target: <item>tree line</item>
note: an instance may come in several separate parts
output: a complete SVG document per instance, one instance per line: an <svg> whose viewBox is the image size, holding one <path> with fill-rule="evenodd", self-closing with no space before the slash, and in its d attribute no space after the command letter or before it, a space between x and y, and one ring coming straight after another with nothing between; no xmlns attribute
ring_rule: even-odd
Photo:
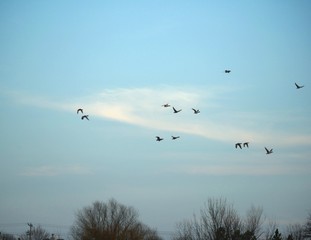
<svg viewBox="0 0 311 240"><path fill-rule="evenodd" d="M233 205L223 198L210 198L204 204L200 211L199 215L194 215L190 218L177 223L174 233L172 235L171 240L304 240L311 239L311 211L308 215L304 224L294 224L288 225L284 233L281 233L275 221L267 221L263 216L263 208L252 206L247 210L246 214L243 218L238 214ZM114 198L106 202L96 201L89 206L87 206L77 211L74 222L70 230L70 239L75 240L164 240L160 236L156 229L151 228L139 220L138 211L132 207L126 206L118 202ZM40 226L34 227L17 238L10 234L0 233L0 240L57 240L57 238L49 233Z"/></svg>

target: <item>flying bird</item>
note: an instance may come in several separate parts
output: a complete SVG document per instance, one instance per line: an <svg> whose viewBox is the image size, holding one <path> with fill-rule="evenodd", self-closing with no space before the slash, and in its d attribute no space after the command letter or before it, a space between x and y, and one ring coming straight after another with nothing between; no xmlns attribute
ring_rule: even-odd
<svg viewBox="0 0 311 240"><path fill-rule="evenodd" d="M201 112L199 111L201 110L197 109L192 108L192 109L194 112L194 114L197 114Z"/></svg>
<svg viewBox="0 0 311 240"><path fill-rule="evenodd" d="M238 148L242 149L242 143L236 143L235 146L235 148L240 147Z"/></svg>
<svg viewBox="0 0 311 240"><path fill-rule="evenodd" d="M173 106L174 113L178 113L178 112L182 111L182 109L178 110L176 110Z"/></svg>
<svg viewBox="0 0 311 240"><path fill-rule="evenodd" d="M159 137L159 136L156 136L156 141L162 141L164 139Z"/></svg>
<svg viewBox="0 0 311 240"><path fill-rule="evenodd" d="M303 85L299 85L296 83L295 82L296 89L299 89L305 87Z"/></svg>
<svg viewBox="0 0 311 240"><path fill-rule="evenodd" d="M79 108L78 110L77 108L77 115L80 111L83 115L83 109Z"/></svg>
<svg viewBox="0 0 311 240"><path fill-rule="evenodd" d="M230 73L232 71L227 69L223 72L228 73Z"/></svg>
<svg viewBox="0 0 311 240"><path fill-rule="evenodd" d="M162 105L164 107L169 107L171 106L167 103Z"/></svg>
<svg viewBox="0 0 311 240"><path fill-rule="evenodd" d="M270 154L273 153L273 149L270 149L270 150L265 147L266 153L266 154Z"/></svg>
<svg viewBox="0 0 311 240"><path fill-rule="evenodd" d="M84 115L80 118L83 120L85 119L89 120L88 115Z"/></svg>
<svg viewBox="0 0 311 240"><path fill-rule="evenodd" d="M247 147L248 149L249 145L248 147L249 142L245 142L244 144L243 142L243 147Z"/></svg>
<svg viewBox="0 0 311 240"><path fill-rule="evenodd" d="M181 137L179 136L171 136L172 138L172 140L175 140Z"/></svg>

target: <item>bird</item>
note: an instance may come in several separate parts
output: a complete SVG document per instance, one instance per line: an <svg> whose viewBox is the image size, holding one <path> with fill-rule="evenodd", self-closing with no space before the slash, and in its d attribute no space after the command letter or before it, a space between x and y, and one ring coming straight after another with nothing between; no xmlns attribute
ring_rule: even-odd
<svg viewBox="0 0 311 240"><path fill-rule="evenodd" d="M273 153L273 149L270 149L270 150L265 147L266 153L266 154L270 154Z"/></svg>
<svg viewBox="0 0 311 240"><path fill-rule="evenodd" d="M223 72L228 73L230 73L232 71L227 69Z"/></svg>
<svg viewBox="0 0 311 240"><path fill-rule="evenodd" d="M83 110L84 109L80 108L78 109L77 110L77 115L80 111L83 115Z"/></svg>
<svg viewBox="0 0 311 240"><path fill-rule="evenodd" d="M84 115L80 118L83 120L85 119L89 120L88 115Z"/></svg>
<svg viewBox="0 0 311 240"><path fill-rule="evenodd" d="M178 112L182 111L182 109L178 110L176 110L173 106L174 113L178 113Z"/></svg>
<svg viewBox="0 0 311 240"><path fill-rule="evenodd" d="M171 106L167 103L162 105L164 107L169 107Z"/></svg>
<svg viewBox="0 0 311 240"><path fill-rule="evenodd" d="M171 136L172 138L172 140L175 140L181 137L179 136Z"/></svg>
<svg viewBox="0 0 311 240"><path fill-rule="evenodd" d="M296 83L295 82L296 88L297 89L299 89L305 87L303 85L301 86Z"/></svg>
<svg viewBox="0 0 311 240"><path fill-rule="evenodd" d="M156 136L156 141L162 141L164 139L159 137L159 136Z"/></svg>
<svg viewBox="0 0 311 240"><path fill-rule="evenodd" d="M201 110L197 109L192 108L192 109L194 112L194 114L197 114L201 112L199 111Z"/></svg>
<svg viewBox="0 0 311 240"><path fill-rule="evenodd" d="M248 149L249 145L248 147L249 142L244 142L243 145L243 147L247 147Z"/></svg>
<svg viewBox="0 0 311 240"><path fill-rule="evenodd" d="M235 146L235 148L239 147L241 150L242 148L241 144L243 143L236 143Z"/></svg>

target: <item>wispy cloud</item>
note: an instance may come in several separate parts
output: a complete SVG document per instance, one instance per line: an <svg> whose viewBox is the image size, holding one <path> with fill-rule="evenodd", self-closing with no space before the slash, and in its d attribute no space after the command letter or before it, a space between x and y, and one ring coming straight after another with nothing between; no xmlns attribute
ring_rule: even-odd
<svg viewBox="0 0 311 240"><path fill-rule="evenodd" d="M230 98L237 89L221 86L211 87L207 89L197 88L176 88L169 86L163 86L155 88L132 88L126 89L122 88L112 89L107 89L95 94L74 99L61 101L53 101L44 97L36 96L32 96L15 92L12 96L20 103L41 107L74 112L76 108L81 107L93 118L96 117L104 118L127 123L151 129L177 132L196 135L219 141L233 142L238 141L248 141L255 142L259 144L270 143L276 143L280 145L303 144L311 144L311 136L307 134L295 134L284 132L273 132L270 127L266 132L262 130L261 123L264 117L269 118L269 114L261 113L260 117L260 121L256 120L259 112L248 112L245 119L246 113L237 111L233 113L230 106L226 106L222 103L222 99ZM182 113L174 114L171 108L165 108L160 105L167 103L178 108L182 109ZM191 108L199 108L202 112L198 115L194 115ZM244 124L240 125L242 119Z"/></svg>
<svg viewBox="0 0 311 240"><path fill-rule="evenodd" d="M79 165L75 164L77 165L66 165L60 166L46 165L34 167L27 168L19 175L26 176L45 176L52 177L50 176L69 175L85 175L92 174L92 170L84 166Z"/></svg>
<svg viewBox="0 0 311 240"><path fill-rule="evenodd" d="M254 167L249 165L230 165L192 165L176 166L170 171L191 175L217 175L224 176L233 175L257 176L280 175L285 175L306 174L310 174L311 170L310 166L306 167L305 165L293 166L292 164L282 165L284 166L276 165L272 165L268 164Z"/></svg>

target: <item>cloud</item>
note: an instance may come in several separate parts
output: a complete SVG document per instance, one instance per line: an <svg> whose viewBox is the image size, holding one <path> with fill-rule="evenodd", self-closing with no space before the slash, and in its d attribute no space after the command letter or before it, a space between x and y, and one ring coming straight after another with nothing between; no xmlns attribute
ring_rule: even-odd
<svg viewBox="0 0 311 240"><path fill-rule="evenodd" d="M153 88L120 88L103 90L96 94L63 101L57 100L53 101L45 97L27 95L16 92L12 95L19 103L58 110L69 111L74 112L78 107L82 107L91 118L97 117L122 122L156 130L175 132L196 135L210 139L227 142L244 141L248 141L258 144L276 144L286 146L295 144L310 145L311 141L311 136L307 134L294 134L287 129L287 132L273 131L273 124L264 130L262 127L262 122L269 122L270 116L264 112L243 112L233 111L230 101L230 97L240 89L230 87L218 86L211 87L207 89L183 87L177 88L169 86L164 86ZM171 108L165 108L160 105L168 103L182 110L179 114L174 114ZM191 108L199 108L202 112L198 115L194 115ZM227 100L225 106L223 99ZM279 115L280 122L283 117Z"/></svg>
<svg viewBox="0 0 311 240"><path fill-rule="evenodd" d="M68 165L60 166L46 165L35 167L28 168L23 171L20 175L25 176L50 176L69 175L88 175L93 173L90 169L80 165L75 164L77 165Z"/></svg>
<svg viewBox="0 0 311 240"><path fill-rule="evenodd" d="M178 166L174 167L173 172L178 172L190 175L218 175L225 176L230 175L234 175L257 176L280 175L310 174L310 167L300 166L287 165L281 166L280 165L274 166L269 164L253 167L255 166L240 165L234 164L236 165L231 165L225 164L227 165L190 165Z"/></svg>

